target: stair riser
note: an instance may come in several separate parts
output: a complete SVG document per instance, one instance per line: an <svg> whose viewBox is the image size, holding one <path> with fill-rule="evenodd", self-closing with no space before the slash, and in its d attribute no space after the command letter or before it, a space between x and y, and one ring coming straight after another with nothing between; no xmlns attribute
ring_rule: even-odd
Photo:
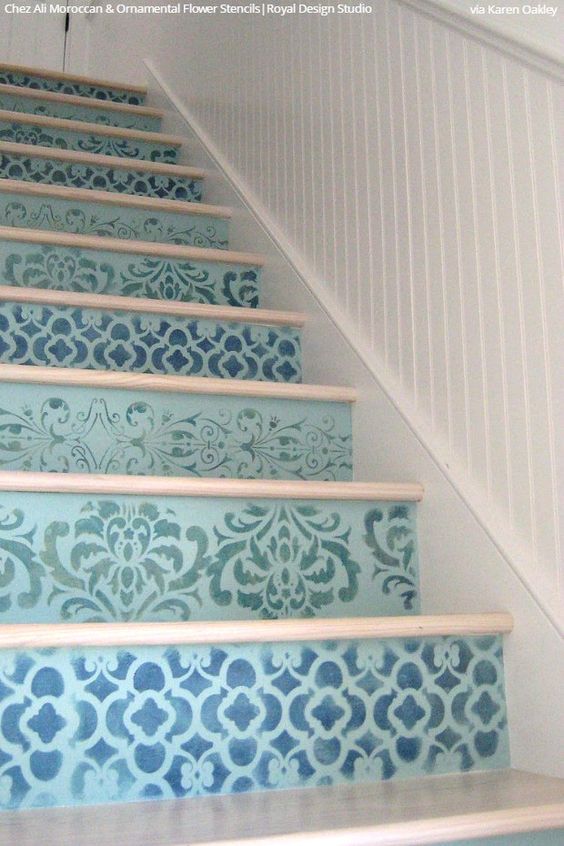
<svg viewBox="0 0 564 846"><path fill-rule="evenodd" d="M401 640L237 646L88 650L0 654L2 753L0 773L3 807L86 804L340 783L505 767L508 756L501 645L497 638L426 638L418 640Z"/></svg>
<svg viewBox="0 0 564 846"><path fill-rule="evenodd" d="M106 251L87 250L58 246L48 246L0 240L0 278L5 285L100 294L109 294L173 301L256 307L259 301L259 267L218 262L204 262L189 260L172 260L168 258Z"/></svg>
<svg viewBox="0 0 564 846"><path fill-rule="evenodd" d="M177 161L179 148L170 145L127 138L112 137L93 133L84 133L43 126L38 126L10 121L0 120L0 141L79 151L89 153L147 160L158 162L173 163Z"/></svg>
<svg viewBox="0 0 564 846"><path fill-rule="evenodd" d="M137 240L221 249L228 248L228 220L205 215L164 212L156 210L146 210L103 203L80 202L52 197L36 197L0 192L0 225L37 230L45 230L113 237L128 240Z"/></svg>
<svg viewBox="0 0 564 846"><path fill-rule="evenodd" d="M38 98L16 95L0 91L0 109L15 112L48 116L126 128L153 131L160 131L161 118L148 115L95 107L90 107L86 105L53 101L48 101Z"/></svg>
<svg viewBox="0 0 564 846"><path fill-rule="evenodd" d="M0 382L0 469L113 474L136 474L210 477L295 479L348 481L352 479L352 443L350 404L308 401L147 392L18 384L5 385Z"/></svg>
<svg viewBox="0 0 564 846"><path fill-rule="evenodd" d="M135 195L193 202L201 201L202 197L202 181L186 177L164 174L155 174L127 169L112 168L100 165L81 164L37 157L30 150L30 155L6 154L0 150L0 172L4 178L28 182L93 189Z"/></svg>
<svg viewBox="0 0 564 846"><path fill-rule="evenodd" d="M275 327L170 317L153 314L119 312L0 302L0 361L7 363L150 373L157 373L287 382L301 382L301 360L299 331L290 327Z"/></svg>
<svg viewBox="0 0 564 846"><path fill-rule="evenodd" d="M0 590L0 619L2 623L40 622L44 623L129 621L160 622L195 620L251 620L305 617L395 616L419 612L415 506L407 503L264 500L194 497L97 496L90 494L51 494L11 492L0 494L0 549L7 562ZM135 486L142 492L141 480Z"/></svg>
<svg viewBox="0 0 564 846"><path fill-rule="evenodd" d="M75 82L45 78L38 76L0 69L0 84L16 85L21 87L77 96L83 96L101 100L105 100L132 105L143 105L145 98L141 93L96 86L85 83Z"/></svg>

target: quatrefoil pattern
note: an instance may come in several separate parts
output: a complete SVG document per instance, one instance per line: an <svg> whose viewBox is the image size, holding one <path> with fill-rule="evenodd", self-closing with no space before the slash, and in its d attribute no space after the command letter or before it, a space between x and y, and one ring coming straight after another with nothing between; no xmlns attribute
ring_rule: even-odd
<svg viewBox="0 0 564 846"><path fill-rule="evenodd" d="M4 808L178 797L273 788L313 786L508 766L508 746L500 640L489 637L242 646L95 651L0 653L0 804Z"/></svg>

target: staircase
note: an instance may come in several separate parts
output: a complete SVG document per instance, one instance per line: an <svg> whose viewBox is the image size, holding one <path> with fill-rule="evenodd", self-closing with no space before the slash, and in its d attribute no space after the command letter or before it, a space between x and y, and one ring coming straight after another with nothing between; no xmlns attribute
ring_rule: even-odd
<svg viewBox="0 0 564 846"><path fill-rule="evenodd" d="M510 770L501 637L513 628L509 613L421 616L415 508L424 491L419 483L353 482L351 412L356 394L352 388L306 384L302 377L300 340L306 315L260 308L262 256L232 250L228 240L229 209L203 203L206 173L178 162L183 139L160 133L162 113L144 105L144 89L0 64L0 709L0 843L132 844L263 843L397 844L462 842L564 844L564 784L557 780Z"/></svg>

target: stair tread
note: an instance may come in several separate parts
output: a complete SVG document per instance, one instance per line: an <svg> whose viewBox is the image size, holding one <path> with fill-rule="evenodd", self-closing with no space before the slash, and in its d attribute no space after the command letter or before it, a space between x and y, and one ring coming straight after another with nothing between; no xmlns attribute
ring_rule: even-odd
<svg viewBox="0 0 564 846"><path fill-rule="evenodd" d="M164 314L171 316L212 320L240 323L250 323L271 326L288 326L298 328L304 325L306 319L303 313L244 307L164 300L116 295L82 293L70 291L0 285L0 302L50 305L63 307L88 308L125 312Z"/></svg>
<svg viewBox="0 0 564 846"><path fill-rule="evenodd" d="M173 146L180 146L184 143L182 137L162 133L111 126L89 122L30 113L24 113L0 109L0 120L9 121L25 124L57 128L63 130L78 132L82 134L95 134L112 137L136 139L151 142L166 144Z"/></svg>
<svg viewBox="0 0 564 846"><path fill-rule="evenodd" d="M159 256L168 258L217 262L235 264L246 264L254 266L262 266L265 262L264 256L246 252L203 247L198 247L148 241L122 239L113 237L94 235L85 235L69 232L31 229L0 226L0 241L21 241L29 243L135 254Z"/></svg>
<svg viewBox="0 0 564 846"><path fill-rule="evenodd" d="M146 172L179 176L183 176L197 180L205 179L206 173L200 169L182 165L154 162L142 159L132 159L101 154L87 153L53 147L46 147L10 142L0 141L0 153L29 156L83 164L99 165L122 170L132 170L138 172Z"/></svg>
<svg viewBox="0 0 564 846"><path fill-rule="evenodd" d="M212 377L184 376L89 370L0 363L0 383L52 384L62 386L123 389L138 391L152 391L194 394L209 394L295 400L316 400L351 403L357 400L357 391L351 387L300 383L261 382L250 380L229 380Z"/></svg>
<svg viewBox="0 0 564 846"><path fill-rule="evenodd" d="M465 614L380 617L314 618L171 622L37 623L21 624L3 624L0 630L0 649L76 648L81 647L164 646L321 641L449 636L480 636L510 633L513 623L511 615L504 612L489 612L480 614Z"/></svg>
<svg viewBox="0 0 564 846"><path fill-rule="evenodd" d="M494 836L552 829L564 826L564 780L516 770L490 771L341 786L251 793L87 807L5 812L0 815L0 839L26 846L40 842L45 846L55 846L72 841L73 846L191 846L204 845L287 846L307 843L311 846L408 846L415 844L435 844L454 839Z"/></svg>
<svg viewBox="0 0 564 846"><path fill-rule="evenodd" d="M0 83L0 95L7 94L24 98L42 100L46 102L54 102L116 112L124 112L128 114L159 118L164 117L164 113L160 110L144 106L118 103L108 100L99 100L94 98L77 95L65 94Z"/></svg>
<svg viewBox="0 0 564 846"><path fill-rule="evenodd" d="M70 201L93 202L98 202L110 205L131 207L159 212L176 212L187 215L199 214L224 218L231 218L233 209L227 207L202 203L187 203L183 201L139 195L131 195L122 193L92 189L76 188L71 186L45 184L6 179L0 179L0 192L9 193L16 193L28 196L49 197L54 197Z"/></svg>
<svg viewBox="0 0 564 846"><path fill-rule="evenodd" d="M152 476L138 477L137 485L132 488L132 476L116 474L106 475L72 473L54 473L23 471L0 471L0 490L15 491L112 494L156 496L226 497L252 499L292 499L360 501L420 501L423 497L423 485L416 483L345 482L290 480L204 478L196 477Z"/></svg>
<svg viewBox="0 0 564 846"><path fill-rule="evenodd" d="M128 91L141 94L147 94L147 87L127 83L104 80L93 77L52 70L41 68L35 68L30 66L7 63L0 63L0 71L10 71L15 73L63 81L88 84L92 85L93 87L114 89L120 91Z"/></svg>

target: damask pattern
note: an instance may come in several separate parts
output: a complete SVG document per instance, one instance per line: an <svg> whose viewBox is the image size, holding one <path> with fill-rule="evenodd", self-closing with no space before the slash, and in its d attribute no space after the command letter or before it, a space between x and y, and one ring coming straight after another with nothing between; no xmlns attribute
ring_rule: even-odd
<svg viewBox="0 0 564 846"><path fill-rule="evenodd" d="M158 315L36 305L24 305L2 302L0 306L0 361L15 364L40 365L148 373L164 373L266 381L299 382L301 378L301 359L299 330L289 327L276 327L181 318Z"/></svg>
<svg viewBox="0 0 564 846"><path fill-rule="evenodd" d="M509 762L501 644L497 638L444 638L401 640L236 646L157 648L60 651L0 652L0 804L6 808L168 798L290 787L301 787L505 767Z"/></svg>
<svg viewBox="0 0 564 846"><path fill-rule="evenodd" d="M85 188L129 194L165 198L190 202L200 201L202 197L202 182L184 177L165 174L154 174L129 170L58 161L55 157L50 159L34 157L31 151L29 157L0 152L0 172L3 178L44 184L65 185L78 188Z"/></svg>
<svg viewBox="0 0 564 846"><path fill-rule="evenodd" d="M155 142L128 138L123 138L65 130L0 120L0 140L10 142L80 151L90 153L171 163L177 162L178 147Z"/></svg>
<svg viewBox="0 0 564 846"><path fill-rule="evenodd" d="M144 95L134 92L90 85L84 83L53 79L14 72L4 69L0 69L0 84L14 85L31 89L51 91L57 93L88 97L133 105L142 105L144 101Z"/></svg>
<svg viewBox="0 0 564 846"><path fill-rule="evenodd" d="M49 102L31 97L21 96L0 91L0 109L14 112L56 117L125 128L153 131L160 131L161 118L148 115L114 110L62 102Z"/></svg>
<svg viewBox="0 0 564 846"><path fill-rule="evenodd" d="M94 250L84 250L60 246L40 246L23 242L0 241L0 274L4 284L16 286L101 294L115 294L127 297L140 297L153 299L253 307L258 306L259 296L258 287L260 267L227 263L171 259L162 257Z"/></svg>
<svg viewBox="0 0 564 846"><path fill-rule="evenodd" d="M352 455L350 409L346 404L175 394L68 388L57 388L14 384L9 386L9 396L0 397L0 468L32 471L106 473L254 478L349 480L352 475Z"/></svg>
<svg viewBox="0 0 564 846"><path fill-rule="evenodd" d="M0 192L0 225L31 229L58 231L119 238L126 240L138 240L219 249L226 249L228 245L228 223L226 219L191 213L188 205L186 213L176 213L111 206L104 203L78 203L54 197L45 199Z"/></svg>
<svg viewBox="0 0 564 846"><path fill-rule="evenodd" d="M373 505L361 502L343 503L244 501L224 499L180 498L103 497L93 501L84 495L26 494L13 492L0 498L0 616L2 623L34 622L77 622L265 619L320 616L329 617L410 614L418 610L416 561L412 555L412 592L407 603L402 585L385 584L386 576L402 565L390 544L386 524L393 524L415 542L415 509L407 504L402 515L393 503L378 505L385 517L377 531L379 544L387 552L388 562L378 574L366 564L365 519Z"/></svg>

